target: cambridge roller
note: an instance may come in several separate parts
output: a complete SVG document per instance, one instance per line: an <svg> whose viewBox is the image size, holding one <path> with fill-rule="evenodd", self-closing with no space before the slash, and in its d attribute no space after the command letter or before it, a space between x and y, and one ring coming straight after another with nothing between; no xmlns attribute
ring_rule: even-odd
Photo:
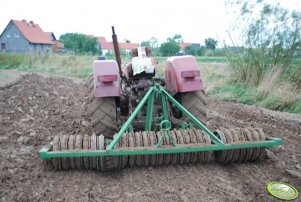
<svg viewBox="0 0 301 202"><path fill-rule="evenodd" d="M215 151L192 152L182 153L153 154L151 155L133 155L111 156L77 157L73 157L53 158L52 161L54 169L59 170L80 169L105 171L112 170L119 170L128 167L142 167L168 165L206 163L214 156L216 161L222 164L230 164L238 162L251 162L265 159L265 147L258 148L245 148ZM91 136L85 135L55 136L53 144L53 152L64 152L77 150L90 151L104 150L110 144L111 140L105 141L104 136L97 136L94 134ZM161 133L141 131L143 132L126 132L122 137L120 141L116 146L116 150L131 150L137 148L147 149L151 150L157 145L161 135ZM265 141L266 137L262 130L258 128L253 129L249 128L233 128L231 129L220 129L215 131L218 137L226 143L236 144L234 143ZM199 144L205 146L211 146L211 138L200 130L195 129L177 130L175 129L170 131L173 141L180 146L184 146ZM173 148L172 143L166 135L163 139L162 148Z"/></svg>

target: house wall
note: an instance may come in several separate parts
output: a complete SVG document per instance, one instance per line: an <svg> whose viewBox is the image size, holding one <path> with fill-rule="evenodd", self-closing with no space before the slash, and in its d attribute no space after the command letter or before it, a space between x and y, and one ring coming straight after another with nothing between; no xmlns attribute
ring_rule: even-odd
<svg viewBox="0 0 301 202"><path fill-rule="evenodd" d="M52 45L42 44L34 44L30 43L29 46L29 52L32 53L47 53L45 52L51 53L52 47Z"/></svg>
<svg viewBox="0 0 301 202"><path fill-rule="evenodd" d="M29 43L15 26L11 21L8 25L7 30L6 28L0 37L0 49L1 51L10 52L28 52L29 50ZM2 50L2 43L5 43L6 49L7 50Z"/></svg>

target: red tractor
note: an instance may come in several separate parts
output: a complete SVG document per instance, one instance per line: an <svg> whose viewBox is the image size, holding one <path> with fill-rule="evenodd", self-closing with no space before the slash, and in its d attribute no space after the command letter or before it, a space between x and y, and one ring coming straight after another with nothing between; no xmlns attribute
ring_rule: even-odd
<svg viewBox="0 0 301 202"><path fill-rule="evenodd" d="M116 34L112 26L113 35L112 36L115 50L116 60L100 60L94 61L93 70L93 75L90 79L91 101L90 107L91 115L91 123L93 128L93 132L99 135L101 134L108 138L112 138L122 125L129 117L150 88L156 84L164 87L167 92L171 95L198 119L205 123L206 111L206 101L204 95L204 88L200 70L193 56L174 56L167 59L164 78L160 78L156 77L156 71L153 58L150 57L151 51L149 47L142 47L132 50L132 62L122 67L121 62ZM182 115L181 111L169 103L167 109L172 125L188 124L188 120ZM146 108L141 110L136 119L132 124L135 131L143 129L146 119ZM162 109L161 100L154 100L154 117L162 117ZM152 130L156 130L160 123L153 119Z"/></svg>

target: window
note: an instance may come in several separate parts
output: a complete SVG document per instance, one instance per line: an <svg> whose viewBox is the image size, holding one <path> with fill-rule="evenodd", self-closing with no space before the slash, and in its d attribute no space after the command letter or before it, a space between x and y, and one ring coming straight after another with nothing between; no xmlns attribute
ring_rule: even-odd
<svg viewBox="0 0 301 202"><path fill-rule="evenodd" d="M18 38L19 36L19 34L17 33L15 33L15 37Z"/></svg>
<svg viewBox="0 0 301 202"><path fill-rule="evenodd" d="M6 50L6 44L5 43L1 43L1 50Z"/></svg>
<svg viewBox="0 0 301 202"><path fill-rule="evenodd" d="M9 32L8 32L6 36L8 38L12 37L11 36Z"/></svg>

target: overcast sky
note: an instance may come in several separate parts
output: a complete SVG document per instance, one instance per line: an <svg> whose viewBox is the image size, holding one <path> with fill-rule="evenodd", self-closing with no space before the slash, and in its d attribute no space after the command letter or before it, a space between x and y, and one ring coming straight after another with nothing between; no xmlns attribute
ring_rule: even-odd
<svg viewBox="0 0 301 202"><path fill-rule="evenodd" d="M119 41L123 41L126 38L133 42L139 43L154 36L161 42L165 41L167 37L171 37L175 34L180 34L184 37L184 42L204 43L205 38L212 37L221 41L225 40L228 41L228 37L226 31L229 27L232 19L226 11L224 3L224 0L208 0L204 1L196 0L153 0L149 1L135 0L109 0L105 1L99 0L72 0L53 0L49 1L37 0L7 0L1 2L0 17L0 27L1 33L11 19L20 20L24 19L31 20L40 25L43 30L53 32L58 39L61 34L69 32L75 32L98 36L105 36L107 40L111 40L111 26L114 25ZM301 10L301 0L280 0L285 7Z"/></svg>

